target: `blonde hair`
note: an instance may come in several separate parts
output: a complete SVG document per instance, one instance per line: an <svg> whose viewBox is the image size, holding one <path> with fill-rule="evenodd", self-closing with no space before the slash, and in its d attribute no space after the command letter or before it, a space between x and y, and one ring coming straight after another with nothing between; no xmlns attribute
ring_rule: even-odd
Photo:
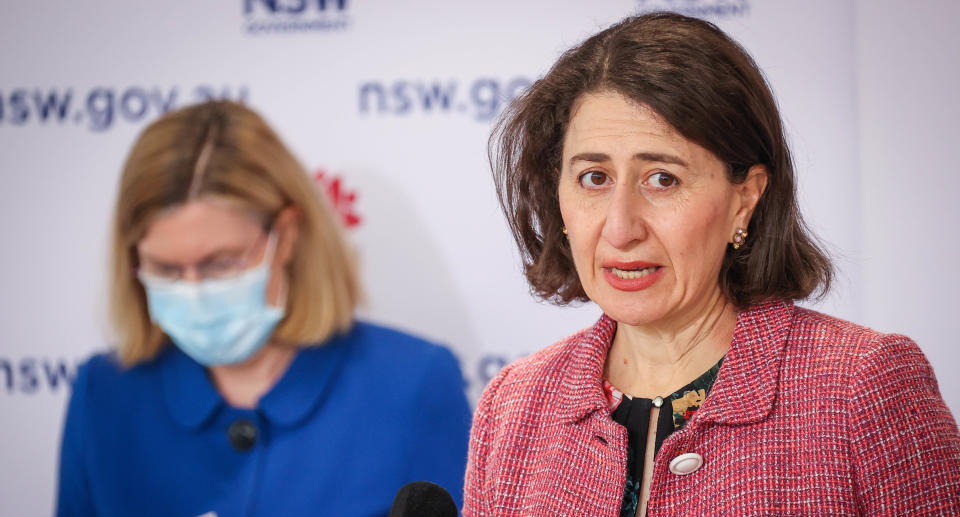
<svg viewBox="0 0 960 517"><path fill-rule="evenodd" d="M117 334L119 359L128 367L154 358L164 347L168 337L150 320L144 288L136 277L138 258L136 246L153 220L162 211L200 197L214 197L234 203L265 222L272 221L281 210L292 205L298 212L298 237L287 269L288 283L285 317L272 334L276 341L300 345L323 342L336 333L346 331L352 326L354 310L361 295L353 260L338 221L303 168L263 119L249 108L233 102L212 101L168 113L144 129L128 155L120 180L113 222L112 253L111 318Z"/></svg>

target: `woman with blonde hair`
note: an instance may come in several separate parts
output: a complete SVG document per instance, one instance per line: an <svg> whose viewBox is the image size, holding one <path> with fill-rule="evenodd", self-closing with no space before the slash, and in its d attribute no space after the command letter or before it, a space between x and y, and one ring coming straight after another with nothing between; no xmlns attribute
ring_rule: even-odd
<svg viewBox="0 0 960 517"><path fill-rule="evenodd" d="M301 166L259 115L238 103L210 102L169 113L145 129L130 152L119 184L113 228L112 314L119 341L115 353L96 355L80 368L69 405L61 450L57 515L178 516L241 515L386 515L397 487L409 481L428 480L451 489L461 486L465 463L469 414L458 363L448 350L405 334L353 319L360 292L353 258L330 211Z"/></svg>

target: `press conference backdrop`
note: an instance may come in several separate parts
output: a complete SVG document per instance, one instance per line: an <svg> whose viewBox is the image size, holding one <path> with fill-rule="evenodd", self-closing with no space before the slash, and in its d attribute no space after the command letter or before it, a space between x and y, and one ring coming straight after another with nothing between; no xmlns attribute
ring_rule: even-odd
<svg viewBox="0 0 960 517"><path fill-rule="evenodd" d="M522 276L519 260L496 203L484 148L492 123L505 104L543 73L563 49L628 14L666 8L713 20L743 43L764 69L778 97L796 158L802 206L812 228L827 242L840 272L834 291L817 308L886 331L903 332L917 339L938 372L943 394L956 413L960 406L957 294L960 284L957 268L960 176L955 165L959 36L951 28L960 15L960 4L951 1L619 0L570 1L328 0L231 0L144 2L98 0L86 2L4 2L0 19L0 137L2 253L0 260L0 515L43 515L51 512L60 426L70 383L80 359L111 344L105 316L107 229L120 166L139 129L163 112L211 97L239 100L259 109L292 147L336 207L357 249L368 301L362 315L447 344L459 355L472 401L501 366L592 323L600 312L592 305L560 309L532 300Z"/></svg>

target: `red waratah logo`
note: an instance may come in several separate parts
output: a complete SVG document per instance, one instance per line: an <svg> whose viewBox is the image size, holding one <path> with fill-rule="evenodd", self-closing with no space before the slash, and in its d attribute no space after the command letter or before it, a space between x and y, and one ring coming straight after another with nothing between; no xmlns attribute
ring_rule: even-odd
<svg viewBox="0 0 960 517"><path fill-rule="evenodd" d="M314 178L320 191L326 194L334 211L338 213L344 226L348 229L354 228L362 223L362 218L355 212L355 203L357 199L357 195L356 191L345 187L342 176L338 174L328 174L324 169L320 168L315 173Z"/></svg>

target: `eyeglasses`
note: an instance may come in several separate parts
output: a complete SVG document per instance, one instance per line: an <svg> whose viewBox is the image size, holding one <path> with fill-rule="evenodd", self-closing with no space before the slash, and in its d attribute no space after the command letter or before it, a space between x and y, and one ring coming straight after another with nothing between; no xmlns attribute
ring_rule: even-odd
<svg viewBox="0 0 960 517"><path fill-rule="evenodd" d="M265 232L253 246L240 252L230 252L216 253L192 265L170 264L157 261L147 260L143 261L137 271L137 276L146 276L156 280L171 282L184 280L197 281L228 278L239 275L259 262L258 258L264 255L265 242L269 241L269 235ZM196 274L191 275L191 271Z"/></svg>

